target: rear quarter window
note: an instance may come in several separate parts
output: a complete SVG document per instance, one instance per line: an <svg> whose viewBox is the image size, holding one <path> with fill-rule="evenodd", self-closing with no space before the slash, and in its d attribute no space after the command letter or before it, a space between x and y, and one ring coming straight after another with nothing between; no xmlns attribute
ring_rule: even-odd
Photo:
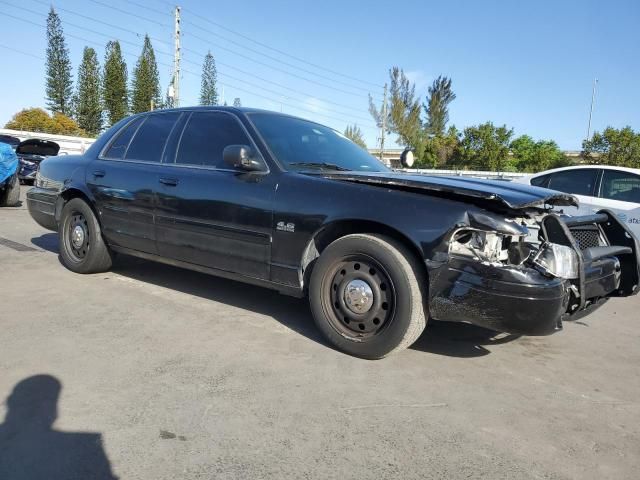
<svg viewBox="0 0 640 480"><path fill-rule="evenodd" d="M550 175L548 173L547 175L543 175L536 177L535 177L530 180L530 184L534 186L542 187L546 187L547 186Z"/></svg>
<svg viewBox="0 0 640 480"><path fill-rule="evenodd" d="M104 158L111 159L123 159L127 148L134 134L145 117L138 117L129 123L115 134L115 138L103 156Z"/></svg>

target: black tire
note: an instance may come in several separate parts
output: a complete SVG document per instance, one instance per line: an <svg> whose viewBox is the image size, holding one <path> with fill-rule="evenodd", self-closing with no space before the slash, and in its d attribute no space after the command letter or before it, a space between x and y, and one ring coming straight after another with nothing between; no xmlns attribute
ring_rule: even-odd
<svg viewBox="0 0 640 480"><path fill-rule="evenodd" d="M4 191L0 192L0 207L11 207L19 205L20 201L20 184L17 173L15 174L5 187Z"/></svg>
<svg viewBox="0 0 640 480"><path fill-rule="evenodd" d="M73 198L63 206L60 224L58 229L60 250L60 255L62 262L68 269L78 273L87 274L107 271L112 266L112 258L111 253L102 236L100 226L93 211L85 201L79 198Z"/></svg>
<svg viewBox="0 0 640 480"><path fill-rule="evenodd" d="M310 280L309 297L312 312L317 326L331 343L345 353L367 359L378 359L406 348L416 341L425 328L428 317L426 303L426 277L420 263L405 246L391 238L372 234L351 234L336 240L325 249L314 265Z"/></svg>

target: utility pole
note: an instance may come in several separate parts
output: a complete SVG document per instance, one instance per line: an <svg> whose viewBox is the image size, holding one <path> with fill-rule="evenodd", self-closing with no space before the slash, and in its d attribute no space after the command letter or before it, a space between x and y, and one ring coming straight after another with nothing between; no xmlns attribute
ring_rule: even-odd
<svg viewBox="0 0 640 480"><path fill-rule="evenodd" d="M181 30L180 24L181 20L180 17L181 7L177 6L176 5L174 15L175 19L174 28L174 60L173 85L173 107L179 107L179 93L180 71L180 58L181 48L180 44Z"/></svg>
<svg viewBox="0 0 640 480"><path fill-rule="evenodd" d="M383 163L385 137L387 117L387 85L385 82L384 89L383 100L383 104L381 110L381 117L382 115L381 124L380 147L380 159Z"/></svg>
<svg viewBox="0 0 640 480"><path fill-rule="evenodd" d="M596 91L596 86L598 81L595 77L593 84L592 96L591 103L589 118L588 124L588 128L586 140L589 141L590 137L592 118L593 111Z"/></svg>

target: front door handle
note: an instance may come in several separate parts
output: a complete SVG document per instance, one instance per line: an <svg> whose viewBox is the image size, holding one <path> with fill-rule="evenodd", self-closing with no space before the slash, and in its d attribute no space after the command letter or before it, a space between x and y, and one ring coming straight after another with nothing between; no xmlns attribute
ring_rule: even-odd
<svg viewBox="0 0 640 480"><path fill-rule="evenodd" d="M105 171L103 170L97 170L93 171L93 176L96 178L101 178L105 176Z"/></svg>
<svg viewBox="0 0 640 480"><path fill-rule="evenodd" d="M178 184L178 179L176 178L164 177L160 177L159 182L164 185L169 186L177 186Z"/></svg>

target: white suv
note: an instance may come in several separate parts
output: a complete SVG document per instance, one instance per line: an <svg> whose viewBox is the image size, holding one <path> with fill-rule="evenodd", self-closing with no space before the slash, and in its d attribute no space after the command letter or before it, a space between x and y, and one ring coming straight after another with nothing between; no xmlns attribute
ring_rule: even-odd
<svg viewBox="0 0 640 480"><path fill-rule="evenodd" d="M591 214L601 209L609 209L616 213L621 220L626 223L630 230L640 239L640 169L594 165L590 166L577 166L560 168L542 172L529 176L519 178L513 181L547 188L573 194L580 200L580 207L563 207L562 210L569 215L580 215Z"/></svg>

